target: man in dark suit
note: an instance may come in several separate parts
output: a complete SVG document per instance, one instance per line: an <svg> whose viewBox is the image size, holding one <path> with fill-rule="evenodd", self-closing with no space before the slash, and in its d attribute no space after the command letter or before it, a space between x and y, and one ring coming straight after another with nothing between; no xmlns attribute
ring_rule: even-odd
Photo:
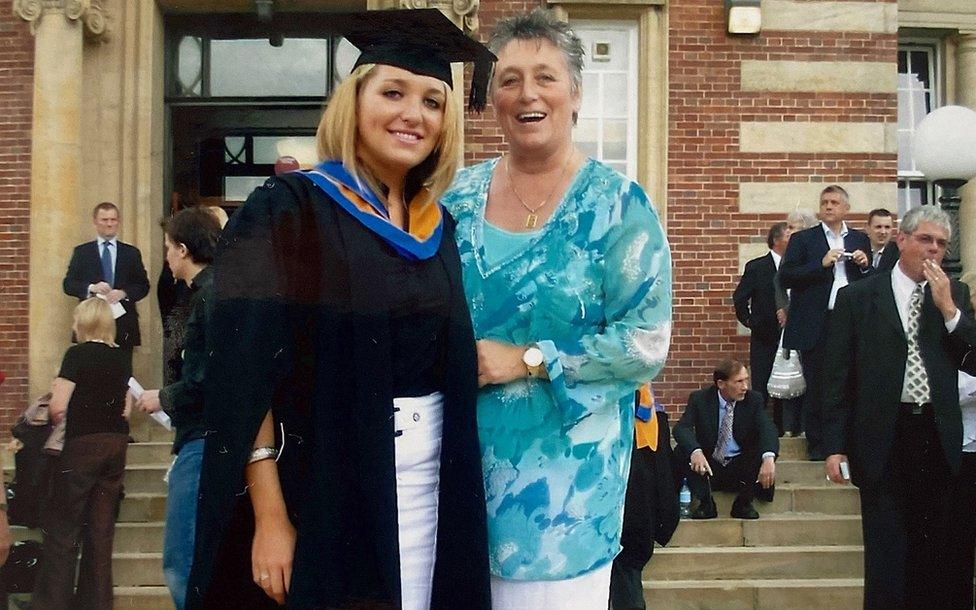
<svg viewBox="0 0 976 610"><path fill-rule="evenodd" d="M957 608L946 584L952 567L946 563L947 523L951 523L949 484L960 463L963 432L956 371L971 368L969 352L976 343L976 329L968 286L947 277L940 267L950 235L949 217L935 206L921 206L906 213L897 239L901 255L895 268L843 289L838 296L826 347L824 421L827 476L834 482L845 483L842 464L849 462L850 478L860 491L865 551L865 608Z"/></svg>
<svg viewBox="0 0 976 610"><path fill-rule="evenodd" d="M689 459L685 475L693 497L699 501L692 511L692 519L708 519L717 517L717 509L711 494L712 489L738 492L730 512L733 518L756 519L760 516L751 503L758 491L760 498L771 502L775 477L775 458L779 449L777 431L766 413L760 393L748 390L749 372L739 361L725 360L718 363L713 372L713 385L691 393L685 410L673 431L680 457Z"/></svg>
<svg viewBox="0 0 976 610"><path fill-rule="evenodd" d="M885 208L878 208L871 211L868 216L868 226L867 231L871 244L871 264L874 269L880 271L892 270L898 259L899 253L897 245L891 238L893 233L893 214Z"/></svg>
<svg viewBox="0 0 976 610"><path fill-rule="evenodd" d="M774 278L787 247L791 233L786 222L778 222L771 226L767 236L767 244L770 250L766 255L751 260L746 263L741 279L733 294L733 302L737 319L750 330L750 364L752 389L762 394L764 405L768 400L767 385L778 345L781 331L777 313Z"/></svg>
<svg viewBox="0 0 976 610"><path fill-rule="evenodd" d="M831 185L823 190L820 197L820 224L792 235L779 274L781 285L791 290L790 310L783 338L783 347L800 351L807 389L804 395L803 413L809 459L824 460L825 454L822 445L822 373L823 351L827 328L838 290L873 271L868 254L871 250L869 239L865 233L848 227L844 219L850 209L847 193L841 186Z"/></svg>
<svg viewBox="0 0 976 610"><path fill-rule="evenodd" d="M126 312L116 319L116 342L120 347L130 350L141 343L138 314L135 303L145 297L149 290L149 281L138 249L117 239L119 220L118 206L110 202L102 202L93 209L93 223L98 236L96 240L79 245L74 249L63 284L65 294L82 299L98 295L111 304L120 303Z"/></svg>

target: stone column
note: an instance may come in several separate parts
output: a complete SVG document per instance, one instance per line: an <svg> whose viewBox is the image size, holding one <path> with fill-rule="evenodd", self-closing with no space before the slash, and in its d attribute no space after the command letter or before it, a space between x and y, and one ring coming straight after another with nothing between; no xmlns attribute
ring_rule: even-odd
<svg viewBox="0 0 976 610"><path fill-rule="evenodd" d="M35 38L31 181L29 305L29 396L34 397L46 391L57 372L61 356L69 341L73 302L61 292L61 284L70 254L79 234L79 223L86 220L78 216L82 167L81 160L82 65L83 31L87 22L89 29L104 29L104 16L96 6L93 10L90 0L13 0L14 13L28 21Z"/></svg>
<svg viewBox="0 0 976 610"><path fill-rule="evenodd" d="M960 190L961 201L959 214L960 236L960 252L962 267L962 279L972 287L976 287L976 178ZM976 31L961 32L957 40L956 55L956 104L976 110Z"/></svg>

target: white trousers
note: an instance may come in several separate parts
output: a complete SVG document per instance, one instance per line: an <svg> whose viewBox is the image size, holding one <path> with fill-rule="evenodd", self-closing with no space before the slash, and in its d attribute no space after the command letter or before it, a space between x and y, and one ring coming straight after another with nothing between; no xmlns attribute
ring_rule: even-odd
<svg viewBox="0 0 976 610"><path fill-rule="evenodd" d="M401 594L403 610L428 610L430 605L436 551L439 481L439 471L442 431L443 397L439 392L423 397L394 399L395 429L399 435L395 439L395 456L397 492Z"/></svg>
<svg viewBox="0 0 976 610"><path fill-rule="evenodd" d="M540 610L544 609L573 610L606 610L609 602L609 592L612 561L593 571L571 579L552 581L523 581L491 577L492 610Z"/></svg>

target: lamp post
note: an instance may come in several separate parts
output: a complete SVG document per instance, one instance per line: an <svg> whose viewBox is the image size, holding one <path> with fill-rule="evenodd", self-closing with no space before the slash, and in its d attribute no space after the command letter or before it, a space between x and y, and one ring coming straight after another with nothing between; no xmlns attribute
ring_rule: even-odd
<svg viewBox="0 0 976 610"><path fill-rule="evenodd" d="M928 114L918 125L913 141L913 156L916 168L920 171L940 189L939 204L949 214L952 222L953 240L943 262L943 269L953 277L958 277L962 269L960 222L959 216L961 199L958 191L971 179L976 176L976 111L960 106L944 106ZM974 239L976 235L966 237Z"/></svg>

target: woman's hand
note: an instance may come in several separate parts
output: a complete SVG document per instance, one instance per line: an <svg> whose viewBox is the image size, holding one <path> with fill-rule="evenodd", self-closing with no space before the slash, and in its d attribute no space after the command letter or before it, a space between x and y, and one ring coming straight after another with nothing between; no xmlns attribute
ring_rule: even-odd
<svg viewBox="0 0 976 610"><path fill-rule="evenodd" d="M479 387L492 384L504 384L517 379L528 377L528 370L522 358L525 351L524 347L492 340L483 339L476 342L478 361L478 379Z"/></svg>
<svg viewBox="0 0 976 610"><path fill-rule="evenodd" d="M296 539L296 531L286 515L256 521L252 548L252 574L254 582L263 589L266 594L280 605L284 605L286 595L289 590Z"/></svg>

